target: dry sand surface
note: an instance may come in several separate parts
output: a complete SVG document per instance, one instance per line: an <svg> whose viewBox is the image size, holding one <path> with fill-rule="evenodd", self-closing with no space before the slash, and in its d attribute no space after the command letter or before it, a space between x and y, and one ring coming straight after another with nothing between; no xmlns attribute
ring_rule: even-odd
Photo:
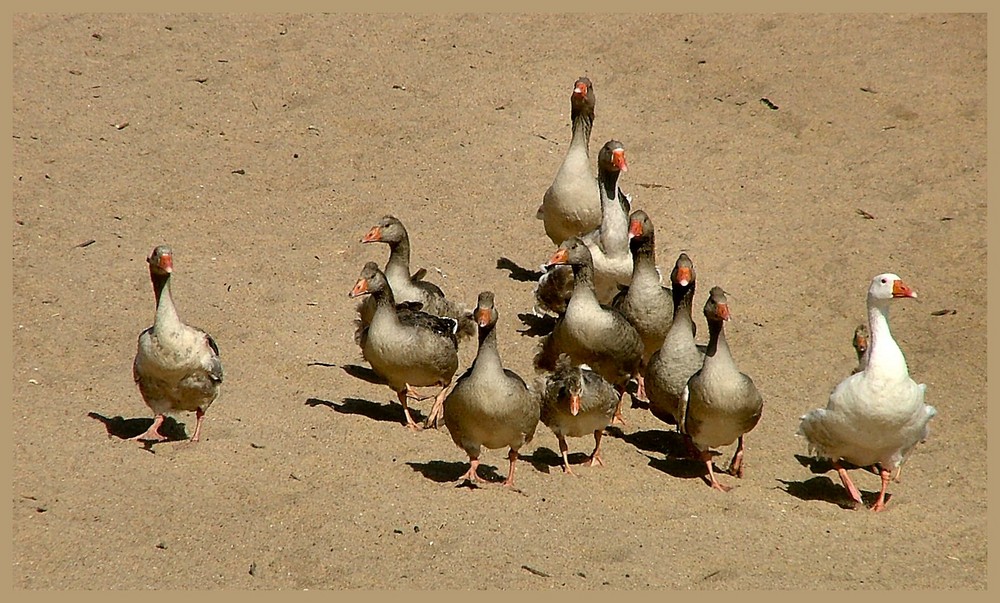
<svg viewBox="0 0 1000 603"><path fill-rule="evenodd" d="M986 588L986 138L986 14L497 16L185 15L18 15L13 16L13 582L22 589L553 589L843 589ZM677 459L673 429L641 409L625 408L628 425L605 436L604 466L562 475L555 436L541 424L517 471L518 492L494 483L475 489L459 485L468 461L444 428L413 433L402 426L402 410L390 388L358 377L365 365L353 340L354 301L347 296L366 260L386 261L387 248L358 242L382 214L395 213L410 230L414 262L451 297L471 306L482 289L497 293L499 348L506 366L532 381L537 337L526 333L533 284L523 279L554 251L534 213L570 142L569 93L575 78L591 77L598 98L591 153L612 137L625 142L630 168L620 183L657 226L657 263L667 270L682 249L696 262L699 341L707 335L700 309L712 284L730 291L729 341L737 362L765 395L764 417L747 438L747 474L728 495L707 488L696 463ZM808 467L805 442L794 434L801 414L820 405L855 363L849 336L865 315L864 295L872 275L896 271L921 297L893 304L892 327L913 375L938 411L929 438L910 459L884 513L848 509L837 474ZM178 440L147 446L129 440L153 420L130 376L137 334L152 322L154 303L144 257L160 242L175 248L174 296L183 319L214 334L227 370L223 396L209 411L200 443L189 443L195 416L183 413L166 427ZM484 452L483 472L498 480L507 474L506 450ZM856 470L853 477L870 504L879 488L876 476ZM591 450L592 439L570 440L573 462ZM475 342L462 342L460 372L475 355Z"/></svg>

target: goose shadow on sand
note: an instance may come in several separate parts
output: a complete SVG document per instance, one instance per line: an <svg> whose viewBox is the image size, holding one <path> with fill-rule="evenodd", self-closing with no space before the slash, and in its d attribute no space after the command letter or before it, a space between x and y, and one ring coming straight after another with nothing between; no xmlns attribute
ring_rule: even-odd
<svg viewBox="0 0 1000 603"><path fill-rule="evenodd" d="M505 257L498 258L496 267L500 270L509 270L509 277L513 280L521 282L537 282L541 277L543 273L539 271L532 270L521 267L513 261Z"/></svg>
<svg viewBox="0 0 1000 603"><path fill-rule="evenodd" d="M832 463L826 459L822 459L796 454L795 459L814 474L820 474L807 480L801 481L778 479L787 493L803 501L818 500L830 503L845 509L853 509L858 505L852 500L844 487L838 482L823 474L834 470ZM870 506L877 500L878 492L864 490L858 487L865 505ZM860 469L871 471L866 467L860 467L844 461L842 465L849 470ZM889 502L891 495L887 492L885 502Z"/></svg>
<svg viewBox="0 0 1000 603"><path fill-rule="evenodd" d="M339 403L317 398L308 398L305 403L309 407L325 406L341 414L360 415L378 421L399 424L405 424L405 416L401 403L390 401L386 403L380 403L358 398L346 397ZM418 410L411 407L410 412L415 421L419 423L425 419Z"/></svg>
<svg viewBox="0 0 1000 603"><path fill-rule="evenodd" d="M706 470L703 462L688 455L688 449L680 432L654 429L625 433L619 428L613 426L606 429L606 433L611 436L620 439L644 452L654 454L646 454L649 466L675 477L683 479L690 479L697 478L707 482ZM715 471L723 473L726 472L714 464ZM653 455L664 455L659 457Z"/></svg>
<svg viewBox="0 0 1000 603"><path fill-rule="evenodd" d="M117 437L123 440L128 440L145 432L153 423L153 418L148 417L140 418L126 418L122 416L106 417L97 412L89 412L87 416L104 424L108 438ZM147 449L158 443L187 440L189 437L186 432L184 424L179 423L174 417L167 415L159 429L159 433L167 438L161 442L146 440L141 441Z"/></svg>
<svg viewBox="0 0 1000 603"><path fill-rule="evenodd" d="M477 488L481 486L466 479L459 480L468 470L470 466L468 462L432 460L424 463L408 461L406 463L413 470L420 473L429 480L439 483L459 482L455 487L462 487ZM495 466L481 463L478 469L478 475L491 483L501 483L506 479L499 474Z"/></svg>

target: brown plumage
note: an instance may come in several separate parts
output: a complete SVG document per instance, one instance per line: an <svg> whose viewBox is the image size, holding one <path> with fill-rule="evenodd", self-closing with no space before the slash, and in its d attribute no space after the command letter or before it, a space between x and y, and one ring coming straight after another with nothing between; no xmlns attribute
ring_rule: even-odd
<svg viewBox="0 0 1000 603"><path fill-rule="evenodd" d="M701 460L706 463L708 480L712 488L727 492L731 487L720 484L715 477L710 449L728 445L738 440L738 444L727 473L739 477L743 477L744 436L756 426L762 414L763 399L750 377L739 371L733 359L725 337L723 324L730 316L726 294L720 287L713 287L703 310L709 325L709 341L702 368L690 378L684 396L687 407L682 425L683 431L701 454Z"/></svg>
<svg viewBox="0 0 1000 603"><path fill-rule="evenodd" d="M404 306L410 309L418 309L429 314L456 319L458 323L458 338L465 338L473 336L476 330L471 314L467 309L447 298L439 286L421 279L426 272L422 269L411 275L410 270L410 243L407 230L399 219L388 214L380 219L361 240L362 244L377 242L387 244L391 251L383 272L397 303L408 304L419 303L419 306L412 305ZM371 322L374 311L374 298L366 298L358 307L359 318L357 322L356 341L360 340L360 333Z"/></svg>
<svg viewBox="0 0 1000 603"><path fill-rule="evenodd" d="M595 448L584 465L604 465L599 453L604 429L611 424L618 402L619 397L613 386L588 367L574 364L568 355L562 354L557 361L555 370L545 375L541 388L541 411L540 420L553 431L557 438L563 461L564 472L573 474L569 464L567 437L580 437L593 434L595 441Z"/></svg>
<svg viewBox="0 0 1000 603"><path fill-rule="evenodd" d="M482 481L477 472L482 447L493 449L509 447L509 473L504 485L513 486L516 462L520 448L532 440L539 418L539 407L536 394L530 390L523 379L512 371L503 367L497 345L496 325L498 320L498 312L494 304L494 294L488 291L480 293L474 314L479 330L479 346L475 362L459 378L444 402L444 421L455 444L469 455L470 469L462 478L474 481Z"/></svg>
<svg viewBox="0 0 1000 603"><path fill-rule="evenodd" d="M357 282L350 293L351 298L369 294L376 302L371 324L360 333L360 344L363 356L377 374L385 379L397 396L403 408L407 427L420 429L410 415L407 402L408 396L421 399L411 388L423 386L441 386L425 426L434 426L442 415L442 407L444 396L458 365L456 326L455 320L397 306L386 277L374 262L368 262L364 267Z"/></svg>
<svg viewBox="0 0 1000 603"><path fill-rule="evenodd" d="M617 311L598 303L593 286L593 267L589 248L575 236L564 242L551 258L550 264L568 264L572 266L575 280L574 290L565 314L558 319L552 332L543 341L535 359L536 369L553 371L560 354L568 354L575 364L587 364L616 388L623 399L626 394L625 386L630 379L638 375L642 359L642 342L635 328ZM620 402L615 421L624 422Z"/></svg>

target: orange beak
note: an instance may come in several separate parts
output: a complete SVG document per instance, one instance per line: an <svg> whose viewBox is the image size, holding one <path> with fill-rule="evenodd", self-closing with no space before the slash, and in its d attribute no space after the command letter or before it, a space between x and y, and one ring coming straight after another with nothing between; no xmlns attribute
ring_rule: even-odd
<svg viewBox="0 0 1000 603"><path fill-rule="evenodd" d="M691 275L691 271L686 267L681 267L677 269L677 281L678 285L682 286L686 286L692 281Z"/></svg>
<svg viewBox="0 0 1000 603"><path fill-rule="evenodd" d="M612 154L612 161L613 165L621 171L626 172L628 168L626 157L623 149L616 149Z"/></svg>
<svg viewBox="0 0 1000 603"><path fill-rule="evenodd" d="M629 237L634 238L639 236L643 234L643 230L641 222L635 220L631 220L629 226Z"/></svg>
<svg viewBox="0 0 1000 603"><path fill-rule="evenodd" d="M356 283L349 294L349 297L357 297L369 293L368 287L368 283L367 279L361 278Z"/></svg>
<svg viewBox="0 0 1000 603"><path fill-rule="evenodd" d="M160 256L159 267L162 270L168 273L172 273L172 254L164 254Z"/></svg>
<svg viewBox="0 0 1000 603"><path fill-rule="evenodd" d="M727 304L719 304L717 307L719 317L723 320L730 320L730 312Z"/></svg>
<svg viewBox="0 0 1000 603"><path fill-rule="evenodd" d="M894 298L901 298L906 297L913 298L917 298L917 294L910 287L900 280L895 280L893 283L893 288L892 292Z"/></svg>
<svg viewBox="0 0 1000 603"><path fill-rule="evenodd" d="M375 242L381 241L382 237L381 232L381 228L378 226L374 226L361 240L362 243Z"/></svg>
<svg viewBox="0 0 1000 603"><path fill-rule="evenodd" d="M576 85L573 92L573 95L577 96L586 97L588 88L586 84L581 82Z"/></svg>
<svg viewBox="0 0 1000 603"><path fill-rule="evenodd" d="M569 408L571 415L576 416L580 411L581 407L581 403L579 394L573 393L570 397L570 408Z"/></svg>
<svg viewBox="0 0 1000 603"><path fill-rule="evenodd" d="M490 310L481 308L476 310L475 316L477 324L481 328L486 327L489 323L491 318L491 314Z"/></svg>
<svg viewBox="0 0 1000 603"><path fill-rule="evenodd" d="M860 334L855 334L855 347L863 353L867 350L868 346L867 339Z"/></svg>
<svg viewBox="0 0 1000 603"><path fill-rule="evenodd" d="M568 263L568 252L565 248L559 247L554 253L551 257L548 264L549 266L558 265L564 265Z"/></svg>

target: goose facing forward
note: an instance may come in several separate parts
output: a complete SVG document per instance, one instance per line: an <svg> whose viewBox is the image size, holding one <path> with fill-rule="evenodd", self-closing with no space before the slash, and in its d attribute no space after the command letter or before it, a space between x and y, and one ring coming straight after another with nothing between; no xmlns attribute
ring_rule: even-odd
<svg viewBox="0 0 1000 603"><path fill-rule="evenodd" d="M618 402L618 396L613 386L585 365L575 365L567 354L561 354L554 370L545 376L541 389L541 412L540 419L557 437L565 473L574 474L569 463L567 437L580 437L593 434L595 441L595 448L584 464L588 466L604 464L599 453L604 429L611 424Z"/></svg>
<svg viewBox="0 0 1000 603"><path fill-rule="evenodd" d="M929 420L936 415L936 409L924 403L925 385L917 383L910 377L904 355L890 332L888 318L890 301L900 298L916 298L916 293L895 274L885 273L872 278L867 294L868 326L870 340L864 369L842 380L831 393L826 408L815 409L802 416L798 433L807 439L810 449L818 457L830 459L852 501L862 505L862 497L840 461L846 461L860 467L869 468L881 477L881 490L871 510L882 511L886 504L886 494L892 471L899 468L917 444L929 436Z"/></svg>
<svg viewBox="0 0 1000 603"><path fill-rule="evenodd" d="M702 367L689 380L683 395L683 403L687 405L682 430L701 454L701 460L706 463L708 480L711 488L725 492L732 488L722 485L715 477L710 449L739 442L727 472L736 477L743 477L744 436L756 426L762 414L763 400L751 378L739 370L731 354L724 332L724 324L730 317L727 297L722 287L712 287L704 309L709 328L709 340Z"/></svg>
<svg viewBox="0 0 1000 603"><path fill-rule="evenodd" d="M155 413L154 421L147 431L130 439L162 442L166 437L158 433L167 413L184 411L196 413L196 426L190 441L198 442L205 413L209 407L219 396L223 379L223 369L217 344L209 334L202 330L183 323L177 313L171 294L171 278L173 270L173 252L166 244L155 248L147 259L156 302L156 310L154 324L140 333L133 365L133 377L147 406Z"/></svg>
<svg viewBox="0 0 1000 603"><path fill-rule="evenodd" d="M596 182L590 166L589 141L594 118L596 99L592 82L585 76L575 81L571 99L572 138L568 150L552 183L545 193L542 202L535 215L543 221L546 234L554 244L558 245L571 236L578 236L597 228L601 220L601 204Z"/></svg>
<svg viewBox="0 0 1000 603"><path fill-rule="evenodd" d="M504 485L513 486L516 463L520 448L532 440L539 418L539 405L536 397L519 375L503 367L497 345L496 325L499 317L492 292L487 291L480 293L474 314L479 330L479 348L472 366L459 377L444 403L444 421L455 444L469 455L470 469L460 478L475 482L484 480L478 475L479 458L482 448L494 449L509 447L509 472Z"/></svg>
<svg viewBox="0 0 1000 603"><path fill-rule="evenodd" d="M590 250L580 239L573 237L563 243L550 260L551 265L567 264L573 267L574 289L565 313L557 321L553 330L542 342L534 361L538 370L554 370L560 354L568 354L574 363L588 365L616 388L620 397L618 408L615 413L615 421L625 423L621 413L622 402L627 394L626 385L631 378L638 376L642 360L643 344L639 334L621 313L598 302L593 285L593 266Z"/></svg>

